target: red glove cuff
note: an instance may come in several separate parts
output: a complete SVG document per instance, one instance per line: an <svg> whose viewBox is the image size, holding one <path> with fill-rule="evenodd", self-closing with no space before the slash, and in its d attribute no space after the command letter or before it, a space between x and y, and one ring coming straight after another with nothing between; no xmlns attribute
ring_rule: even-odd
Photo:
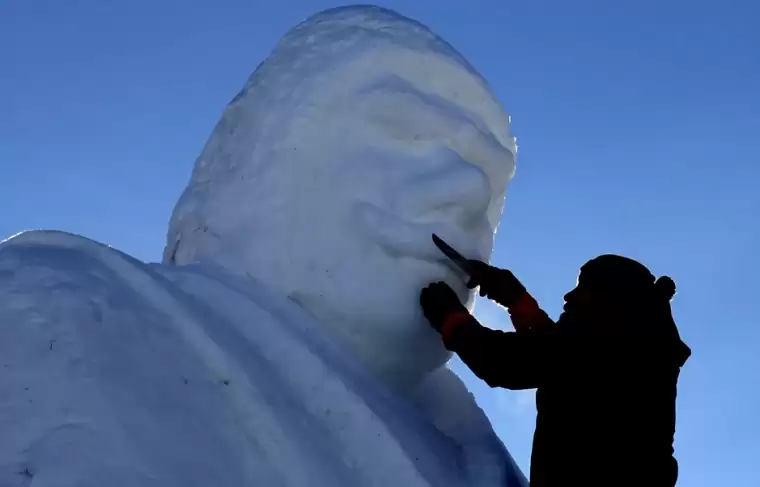
<svg viewBox="0 0 760 487"><path fill-rule="evenodd" d="M509 311L514 314L525 315L529 315L535 313L535 311L540 309L536 301L529 293L525 292L518 298L513 305L509 307Z"/></svg>
<svg viewBox="0 0 760 487"><path fill-rule="evenodd" d="M529 328L536 325L539 325L545 321L545 314L539 307L537 302L528 292L522 294L508 310L510 314L513 324L517 330Z"/></svg>
<svg viewBox="0 0 760 487"><path fill-rule="evenodd" d="M471 319L471 315L465 311L457 311L447 315L441 328L441 332L444 342L448 342L457 328Z"/></svg>

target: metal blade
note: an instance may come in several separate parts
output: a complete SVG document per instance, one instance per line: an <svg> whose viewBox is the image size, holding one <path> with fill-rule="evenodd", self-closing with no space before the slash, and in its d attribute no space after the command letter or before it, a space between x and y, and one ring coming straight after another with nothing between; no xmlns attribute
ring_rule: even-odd
<svg viewBox="0 0 760 487"><path fill-rule="evenodd" d="M433 233L432 238L434 243L441 251L444 254L463 271L469 275L471 274L472 267L468 259L465 258L458 252L439 237Z"/></svg>

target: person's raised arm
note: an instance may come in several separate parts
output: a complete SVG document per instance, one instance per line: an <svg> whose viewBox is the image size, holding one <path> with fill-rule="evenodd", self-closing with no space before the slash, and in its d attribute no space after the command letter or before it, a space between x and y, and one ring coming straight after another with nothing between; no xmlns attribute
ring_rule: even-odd
<svg viewBox="0 0 760 487"><path fill-rule="evenodd" d="M543 383L554 361L557 336L553 322L540 327L525 327L521 332L504 332L490 329L483 326L465 309L452 289L444 283L440 282L430 285L421 292L420 300L424 314L434 329L441 333L446 347L457 353L466 365L480 378L493 387L502 387L512 389L525 389L538 387Z"/></svg>
<svg viewBox="0 0 760 487"><path fill-rule="evenodd" d="M511 319L516 331L520 332L529 330L546 329L554 326L554 322L549 317L538 305L535 299L529 294L524 286L514 275L511 271L497 268L476 260L470 260L471 276L467 286L471 288L479 287L480 296L488 298L506 308L509 312Z"/></svg>

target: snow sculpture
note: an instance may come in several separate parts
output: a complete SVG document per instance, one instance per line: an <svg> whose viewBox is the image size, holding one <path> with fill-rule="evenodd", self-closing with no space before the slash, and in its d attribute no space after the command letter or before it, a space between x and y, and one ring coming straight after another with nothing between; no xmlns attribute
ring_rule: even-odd
<svg viewBox="0 0 760 487"><path fill-rule="evenodd" d="M514 162L515 148L507 117L483 80L455 50L420 24L377 7L346 7L318 13L289 32L229 105L195 165L192 177L172 216L163 264L143 264L117 251L84 238L60 232L27 232L2 243L0 252L0 485L113 486L272 485L303 486L481 486L526 485L523 477L460 380L444 366L450 356L424 322L417 305L419 289L431 280L446 279L467 299L467 289L433 246L429 234L436 232L472 256L488 259Z"/></svg>

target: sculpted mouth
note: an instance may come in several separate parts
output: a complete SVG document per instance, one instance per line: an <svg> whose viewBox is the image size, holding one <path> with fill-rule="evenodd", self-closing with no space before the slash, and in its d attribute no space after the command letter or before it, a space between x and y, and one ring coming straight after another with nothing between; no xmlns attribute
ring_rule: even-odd
<svg viewBox="0 0 760 487"><path fill-rule="evenodd" d="M482 242L485 237L485 228L476 232L466 232L454 223L442 221L416 222L405 220L389 213L369 203L361 202L356 205L357 222L370 237L378 243L388 253L417 259L439 264L450 265L448 259L435 245L432 240L432 233L436 234L452 246L466 258L485 261L487 249L482 248ZM489 228L487 238L491 238L490 226Z"/></svg>

